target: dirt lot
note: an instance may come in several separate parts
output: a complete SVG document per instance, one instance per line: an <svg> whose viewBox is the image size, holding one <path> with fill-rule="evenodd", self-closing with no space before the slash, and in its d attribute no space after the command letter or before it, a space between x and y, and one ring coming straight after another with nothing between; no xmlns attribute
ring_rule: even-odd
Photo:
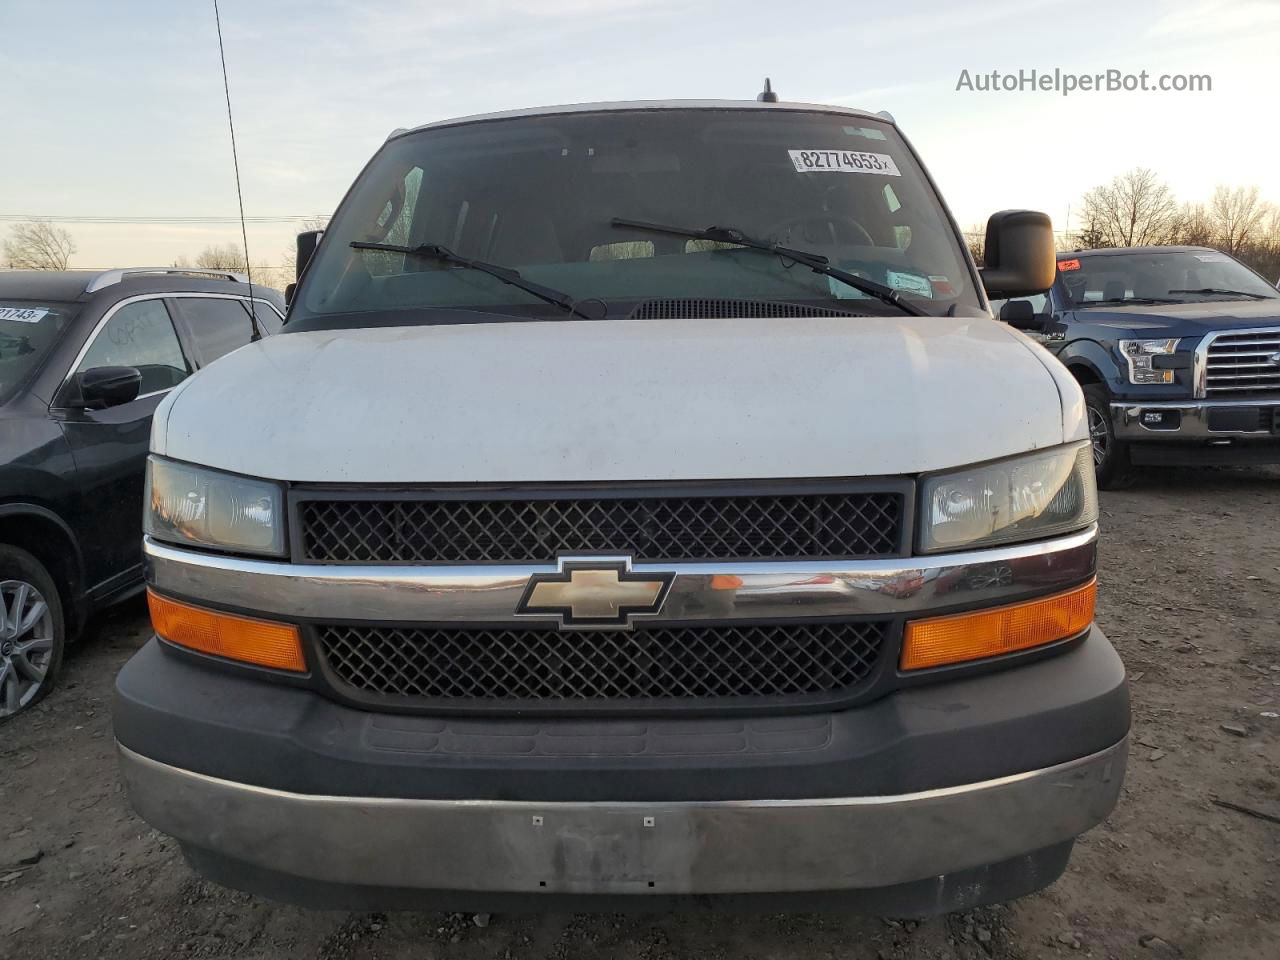
<svg viewBox="0 0 1280 960"><path fill-rule="evenodd" d="M112 676L148 635L143 606L135 603L111 615L69 656L63 687L41 706L0 728L0 957L512 958L858 958L1196 957L1251 960L1280 957L1280 823L1216 805L1214 798L1280 818L1280 599L1280 470L1172 472L1130 491L1104 495L1101 623L1125 658L1133 682L1134 752L1122 803L1110 821L1081 840L1065 877L1045 892L1013 904L917 923L832 915L493 916L433 914L376 915L305 912L210 886L192 876L174 845L132 816L117 781L110 723Z"/></svg>

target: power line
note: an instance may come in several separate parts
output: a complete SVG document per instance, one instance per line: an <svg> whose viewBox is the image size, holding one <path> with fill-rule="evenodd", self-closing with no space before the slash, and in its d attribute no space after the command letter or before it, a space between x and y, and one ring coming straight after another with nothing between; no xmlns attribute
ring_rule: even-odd
<svg viewBox="0 0 1280 960"><path fill-rule="evenodd" d="M40 215L0 214L0 221L11 222L44 221L58 223L98 223L140 225L155 224L239 224L242 219L237 216L198 217L194 216L160 216L156 217L93 215L74 216L70 215ZM244 218L245 222L262 223L286 223L317 219L328 220L328 215L309 214L304 215L250 216Z"/></svg>

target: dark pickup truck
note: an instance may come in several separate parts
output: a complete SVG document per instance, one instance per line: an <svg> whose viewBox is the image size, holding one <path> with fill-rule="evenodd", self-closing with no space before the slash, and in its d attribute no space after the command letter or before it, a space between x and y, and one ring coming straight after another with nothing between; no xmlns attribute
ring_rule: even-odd
<svg viewBox="0 0 1280 960"><path fill-rule="evenodd" d="M1131 481L1134 465L1234 465L1280 462L1280 292L1229 255L1203 247L1164 246L1083 250L1058 254L1056 282L1047 294L991 303L1000 319L1036 338L1065 364L1084 388L1099 486L1120 487Z"/></svg>

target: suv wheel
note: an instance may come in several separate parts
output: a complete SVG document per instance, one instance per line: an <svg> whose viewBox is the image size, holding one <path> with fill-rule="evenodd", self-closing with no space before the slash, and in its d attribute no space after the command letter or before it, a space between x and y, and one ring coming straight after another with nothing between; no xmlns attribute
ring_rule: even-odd
<svg viewBox="0 0 1280 960"><path fill-rule="evenodd" d="M65 628L61 600L56 585L46 569L34 556L18 548L0 545L0 721L4 721L40 700L53 686L61 663L65 639Z"/></svg>
<svg viewBox="0 0 1280 960"><path fill-rule="evenodd" d="M1118 489L1130 486L1135 479L1129 456L1129 447L1127 443L1117 440L1114 434L1110 409L1110 394L1103 385L1091 384L1083 387L1086 404L1087 418L1098 486L1103 489Z"/></svg>

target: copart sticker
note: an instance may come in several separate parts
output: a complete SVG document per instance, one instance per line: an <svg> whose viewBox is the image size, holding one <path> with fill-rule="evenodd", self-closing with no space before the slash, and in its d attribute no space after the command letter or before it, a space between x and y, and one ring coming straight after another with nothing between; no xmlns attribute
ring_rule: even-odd
<svg viewBox="0 0 1280 960"><path fill-rule="evenodd" d="M1225 255L1220 253L1213 253L1211 254L1196 254L1195 259L1202 262L1225 262L1230 259Z"/></svg>
<svg viewBox="0 0 1280 960"><path fill-rule="evenodd" d="M893 176L902 176L892 157L884 154L857 151L792 149L788 152L796 171L801 173L816 172L828 172L874 174Z"/></svg>
<svg viewBox="0 0 1280 960"><path fill-rule="evenodd" d="M49 311L45 309L6 307L0 307L0 320L9 320L18 322L33 323L39 322Z"/></svg>
<svg viewBox="0 0 1280 960"><path fill-rule="evenodd" d="M929 280L922 276L914 274L895 271L888 271L886 276L889 287L928 298L933 298L933 289Z"/></svg>
<svg viewBox="0 0 1280 960"><path fill-rule="evenodd" d="M1057 261L1057 267L1060 272L1066 272L1077 271L1081 269L1081 264L1079 259L1069 259L1067 260Z"/></svg>

